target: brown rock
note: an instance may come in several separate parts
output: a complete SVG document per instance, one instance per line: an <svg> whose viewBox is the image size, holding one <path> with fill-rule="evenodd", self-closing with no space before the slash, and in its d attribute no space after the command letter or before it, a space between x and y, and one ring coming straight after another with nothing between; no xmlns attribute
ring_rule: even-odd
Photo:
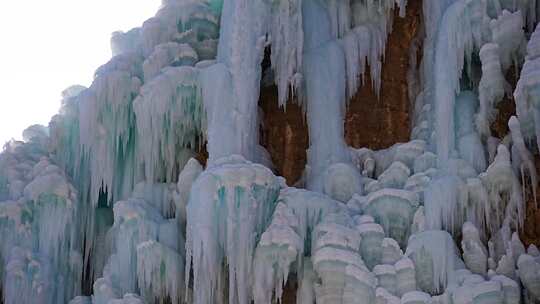
<svg viewBox="0 0 540 304"><path fill-rule="evenodd" d="M366 74L365 84L350 102L344 123L346 143L354 147L368 147L374 149L380 149L388 147L398 142L404 142L409 140L410 132L410 102L408 97L407 74L409 63L409 51L411 44L421 28L422 20L422 0L410 0L407 7L407 14L405 18L400 18L396 10L393 31L389 37L386 49L385 60L382 70L382 85L380 97L378 99L371 85L370 73ZM300 178L306 163L306 150L309 145L308 130L302 109L291 100L287 101L286 110L278 107L277 96L277 87L262 88L259 104L264 113L261 129L261 143L269 152L275 167L275 172L285 177L290 186ZM269 64L268 59L263 62L263 68L268 68Z"/></svg>
<svg viewBox="0 0 540 304"><path fill-rule="evenodd" d="M408 2L406 18L399 18L397 9L395 13L393 30L389 37L386 48L385 59L382 69L380 99L371 85L371 76L366 72L364 84L350 102L345 119L345 138L347 143L355 148L366 147L376 150L386 148L398 142L408 141L410 136L410 103L408 95L407 74L409 66L409 51L411 44L421 29L422 19L422 0L413 0Z"/></svg>
<svg viewBox="0 0 540 304"><path fill-rule="evenodd" d="M307 124L305 118L302 108L290 99L284 108L278 107L278 91L276 86L272 86L261 89L259 104L264 114L261 125L261 130L260 143L267 149L271 156L277 174L283 176L289 185L293 185L301 176L307 160L307 156L306 151L309 144Z"/></svg>

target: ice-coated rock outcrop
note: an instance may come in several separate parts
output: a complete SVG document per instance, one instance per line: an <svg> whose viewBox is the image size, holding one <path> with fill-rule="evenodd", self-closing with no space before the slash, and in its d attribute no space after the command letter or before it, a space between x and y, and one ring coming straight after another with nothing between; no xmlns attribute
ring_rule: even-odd
<svg viewBox="0 0 540 304"><path fill-rule="evenodd" d="M91 87L72 86L64 91L59 113L52 118L48 127L33 125L23 133L24 142L8 142L0 156L0 303L141 304L145 303L246 304L288 303L296 297L297 304L429 304L511 304L540 302L540 250L520 240L528 208L535 211L537 181L536 166L540 133L539 86L540 30L534 30L539 4L533 0L424 0L422 10L423 29L408 53L408 95L411 100L411 140L380 150L347 146L344 123L350 100L364 87L383 97L383 67L388 37L395 18L405 18L410 0L164 0L157 14L132 31L114 33L111 42L114 57L97 70ZM301 180L292 188L276 173L270 149L263 148L260 139L263 110L258 103L263 88L275 88L275 103L283 108L295 101L303 112L308 133L306 164ZM515 103L515 116L498 116L501 102ZM494 131L494 123L510 129L506 137ZM506 77L521 69L517 84Z"/></svg>
<svg viewBox="0 0 540 304"><path fill-rule="evenodd" d="M223 269L224 260L228 263L229 302L247 303L251 293L253 282L249 279L252 272L252 265L244 261L252 261L255 255L256 243L269 223L277 203L280 189L284 183L283 179L273 175L270 170L261 165L249 163L242 158L234 157L219 160L199 176L193 185L187 210L186 275L186 283L191 279L191 270L193 274L194 301L198 303L214 303L224 296L227 270Z"/></svg>

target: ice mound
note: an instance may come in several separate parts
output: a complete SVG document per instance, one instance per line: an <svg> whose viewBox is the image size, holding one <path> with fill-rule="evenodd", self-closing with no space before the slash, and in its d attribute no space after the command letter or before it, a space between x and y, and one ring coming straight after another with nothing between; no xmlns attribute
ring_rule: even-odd
<svg viewBox="0 0 540 304"><path fill-rule="evenodd" d="M419 288L424 291L433 294L443 292L446 288L448 283L454 280L456 270L464 268L463 261L460 259L458 250L450 234L444 231L428 230L411 236L407 248L405 255L411 259L414 263L416 268L416 280Z"/></svg>
<svg viewBox="0 0 540 304"><path fill-rule="evenodd" d="M345 203L349 201L354 194L362 194L362 179L357 169L353 166L341 163L337 163L329 167L325 173L323 192L334 199Z"/></svg>
<svg viewBox="0 0 540 304"><path fill-rule="evenodd" d="M529 255L524 254L520 256L517 262L518 270L521 280L531 298L536 300L540 299L540 263L536 259Z"/></svg>
<svg viewBox="0 0 540 304"><path fill-rule="evenodd" d="M299 266L304 254L304 240L301 239L297 232L299 228L299 221L297 216L293 214L292 210L283 203L279 203L276 207L270 225L262 235L255 253L254 264L254 269L255 279L253 296L255 303L271 303L273 292L276 298L281 299L284 285L286 284L292 263L297 261Z"/></svg>
<svg viewBox="0 0 540 304"><path fill-rule="evenodd" d="M419 203L419 198L415 193L407 191L394 189L384 189L369 194L366 203L363 208L364 213L373 216L376 222L382 226L387 236L394 239L404 248L410 233L409 229L411 225L415 211Z"/></svg>
<svg viewBox="0 0 540 304"><path fill-rule="evenodd" d="M255 254L256 242L267 227L277 203L280 189L284 183L283 179L274 176L271 171L263 166L250 163L244 160L224 160L222 164L217 164L203 172L193 184L187 208L186 277L187 283L190 279L193 270L193 295L195 303L212 303L223 298L223 283L226 279L222 268L224 259L228 261L229 279L229 291L236 290L236 292L229 292L229 302L247 303L253 284L249 278L253 266L245 261L252 261ZM216 217L222 220L215 221Z"/></svg>
<svg viewBox="0 0 540 304"><path fill-rule="evenodd" d="M527 45L527 54L525 62L521 71L521 74L515 89L514 94L517 116L522 125L523 131L526 138L530 138L534 136L538 139L539 129L538 96L539 80L538 67L540 64L540 46L538 42L540 39L540 28L537 27Z"/></svg>
<svg viewBox="0 0 540 304"><path fill-rule="evenodd" d="M314 289L317 299L323 301L323 303L334 303L337 301L342 301L346 303L352 303L359 297L372 301L375 299L376 278L368 269L365 265L359 253L359 248L361 240L359 231L352 227L352 220L345 217L329 215L316 227L313 235L316 239L315 245L312 251L312 259L315 271L319 278L319 283L315 283Z"/></svg>
<svg viewBox="0 0 540 304"><path fill-rule="evenodd" d="M463 225L463 229L462 233L463 237L462 243L463 253L463 257L466 267L471 270L471 272L485 276L487 273L487 267L488 253L487 249L482 242L478 231L474 225L468 222Z"/></svg>
<svg viewBox="0 0 540 304"><path fill-rule="evenodd" d="M0 206L0 233L3 237L0 246L0 277L3 281L4 297L6 303L34 303L34 299L39 299L43 303L63 302L80 293L82 258L79 243L82 231L77 227L77 219L79 215L78 194L75 188L70 184L66 174L46 156L43 144L47 142L46 129L34 127L25 132L30 140L26 143L18 142L7 143L5 151L0 155Z"/></svg>

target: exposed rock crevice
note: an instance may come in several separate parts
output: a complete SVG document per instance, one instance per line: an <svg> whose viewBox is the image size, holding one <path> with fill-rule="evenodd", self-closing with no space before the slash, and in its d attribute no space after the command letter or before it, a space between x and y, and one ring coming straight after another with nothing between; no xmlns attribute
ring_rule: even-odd
<svg viewBox="0 0 540 304"><path fill-rule="evenodd" d="M349 145L356 148L365 147L376 150L386 148L398 142L405 142L409 140L410 134L410 111L411 103L409 99L407 76L409 68L409 51L412 43L422 29L422 0L413 0L408 2L405 18L400 18L397 9L395 12L393 30L388 39L382 71L380 96L378 97L371 84L371 76L367 72L363 82L364 84L350 102L345 121L345 139Z"/></svg>

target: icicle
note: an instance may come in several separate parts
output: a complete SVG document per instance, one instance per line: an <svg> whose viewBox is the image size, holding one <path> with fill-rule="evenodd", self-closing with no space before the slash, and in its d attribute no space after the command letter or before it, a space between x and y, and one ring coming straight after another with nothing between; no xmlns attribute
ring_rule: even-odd
<svg viewBox="0 0 540 304"><path fill-rule="evenodd" d="M520 77L516 86L514 93L517 117L522 125L521 128L525 138L531 138L535 133L537 140L537 145L540 145L540 108L538 104L538 89L540 85L540 28L538 25L536 29L533 33L527 46L527 55L526 60L522 68Z"/></svg>
<svg viewBox="0 0 540 304"><path fill-rule="evenodd" d="M0 281L4 287L6 303L62 303L80 293L82 262L80 253L82 238L81 230L77 227L78 203L78 194L65 175L45 154L44 146L49 140L41 127L34 126L24 132L29 141L25 143L11 143L6 146L6 150L0 154L0 188L7 191L0 190L0 233L3 237L0 247ZM25 297L19 298L21 290ZM33 285L37 288L32 292Z"/></svg>
<svg viewBox="0 0 540 304"><path fill-rule="evenodd" d="M109 199L113 197L118 199L127 197L132 188L133 182L130 178L134 176L133 152L135 136L135 121L132 109L132 101L138 93L141 82L135 73L138 59L132 56L119 55L103 66L96 73L97 77L90 88L79 94L79 123L80 129L81 163L87 165L90 179L81 182L89 184L90 201L93 206L97 206L99 192L110 190ZM77 168L82 171L86 168Z"/></svg>
<svg viewBox="0 0 540 304"><path fill-rule="evenodd" d="M465 220L465 211L467 200L467 189L465 183L459 178L455 176L444 176L432 181L430 185L425 189L424 198L424 202L426 222L426 228L430 230L437 230L441 229L449 232L453 235L458 235Z"/></svg>
<svg viewBox="0 0 540 304"><path fill-rule="evenodd" d="M432 230L419 233L411 236L405 255L413 260L416 268L417 285L426 292L435 293L443 292L449 282L452 282L455 278L455 271L464 267L463 263L459 258L457 249L451 236L447 232L443 231Z"/></svg>
<svg viewBox="0 0 540 304"><path fill-rule="evenodd" d="M202 173L203 169L201 165L198 161L192 158L186 164L183 169L180 173L178 177L178 182L176 186L176 193L174 198L175 206L175 217L179 224L180 230L185 233L185 227L187 219L186 208L188 204L189 198L189 194L193 184L200 174Z"/></svg>
<svg viewBox="0 0 540 304"><path fill-rule="evenodd" d="M270 170L260 165L252 164L240 158L221 160L201 174L192 187L187 210L188 215L186 253L186 282L189 282L193 270L193 303L221 303L225 301L223 292L226 280L223 262L227 260L229 277L228 282L229 303L247 304L250 299L253 283L248 279L252 272L252 261L255 254L256 241L266 228L277 201L279 190L283 182L281 178L276 178Z"/></svg>
<svg viewBox="0 0 540 304"><path fill-rule="evenodd" d="M434 92L436 132L437 136L436 140L437 154L439 158L440 165L445 166L450 158L452 152L456 146L455 133L456 129L454 109L456 102L456 95L460 90L459 80L460 80L466 59L470 61L474 47L480 48L481 43L482 23L485 12L484 1L470 1L458 0L445 11L440 25L440 29L437 35L437 42L435 47L434 86Z"/></svg>
<svg viewBox="0 0 540 304"><path fill-rule="evenodd" d="M517 172L516 173L521 175L521 183L523 187L522 193L525 194L526 192L525 188L527 184L526 181L526 176L530 177L530 185L532 189L534 202L535 202L534 206L536 209L536 189L538 183L536 169L532 153L526 147L523 136L521 132L519 120L514 115L509 120L508 124L511 134L513 143L512 150L512 163Z"/></svg>
<svg viewBox="0 0 540 304"><path fill-rule="evenodd" d="M175 213L175 207L174 196L176 185L174 184L153 184L145 182L141 182L135 186L132 194L132 198L139 199L143 200L147 202L155 208L160 211L161 215L166 218L171 218Z"/></svg>
<svg viewBox="0 0 540 304"><path fill-rule="evenodd" d="M278 105L285 106L287 99L298 90L301 96L302 82L302 64L304 37L303 38L302 0L281 0L273 2L272 9L270 30L271 59L275 82L278 88Z"/></svg>
<svg viewBox="0 0 540 304"><path fill-rule="evenodd" d="M267 304L272 303L272 294L281 302L283 287L287 282L289 273L293 262L300 262L301 258L304 254L304 242L297 233L299 222L298 218L293 214L291 209L282 203L278 203L271 224L263 234L257 247L254 259L254 286L253 297L256 304Z"/></svg>
<svg viewBox="0 0 540 304"><path fill-rule="evenodd" d="M208 68L202 75L203 95L208 113L208 150L210 163L220 158L232 155L240 155L254 162L265 163L259 147L258 112L257 102L259 98L260 83L262 74L261 65L263 58L266 41L265 30L269 9L266 4L259 1L234 0L224 2L217 60L217 64ZM243 16L250 16L246 20Z"/></svg>
<svg viewBox="0 0 540 304"><path fill-rule="evenodd" d="M161 179L172 182L177 176L176 168L182 168L189 159L204 141L206 114L203 106L201 89L198 78L199 70L191 67L174 67L166 69L158 76L142 87L141 94L133 103L134 110L136 117L138 136L141 140L137 141L137 162L144 167L145 176L147 181L152 182Z"/></svg>
<svg viewBox="0 0 540 304"><path fill-rule="evenodd" d="M14 304L18 303L23 304L43 304L47 303L56 304L60 304L64 302L63 295L64 279L61 275L56 275L48 261L43 256L35 255L28 251L23 250L22 248L14 247L8 260L6 267L6 276L4 286L2 286L6 304Z"/></svg>
<svg viewBox="0 0 540 304"><path fill-rule="evenodd" d="M151 240L137 245L137 269L138 285L141 291L141 295L150 303L158 299L158 303L166 303L169 298L172 304L180 302L183 292L184 266L182 257L174 250L157 242Z"/></svg>
<svg viewBox="0 0 540 304"><path fill-rule="evenodd" d="M483 45L480 51L480 58L482 62L482 75L479 86L479 92L480 108L475 120L478 132L484 137L490 137L490 132L489 127L495 116L494 106L504 97L505 89L508 85L504 77L499 56L499 45L494 43L488 43Z"/></svg>
<svg viewBox="0 0 540 304"><path fill-rule="evenodd" d="M316 1L303 2L305 49L303 65L307 105L307 117L310 136L310 147L308 151L308 164L310 168L310 173L307 181L308 189L321 191L324 183L322 179L324 171L333 164L339 162L350 163L350 155L347 150L344 140L343 118L345 111L346 98L345 94L346 86L345 57L341 45L335 41L331 41L331 22L323 4ZM321 124L324 120L327 124Z"/></svg>
<svg viewBox="0 0 540 304"><path fill-rule="evenodd" d="M489 231L491 233L491 208L488 193L480 178L470 178L466 180L468 191L468 203L466 209L467 216L466 217L468 222L474 224L475 228L479 230L481 240L486 240Z"/></svg>
<svg viewBox="0 0 540 304"><path fill-rule="evenodd" d="M503 144L498 147L497 155L493 163L488 168L485 173L480 174L480 178L484 184L488 192L491 209L490 223L489 228L492 233L502 226L503 222L514 225L514 227L522 227L524 220L524 203L520 183L511 166L510 159L510 154L508 150Z"/></svg>

